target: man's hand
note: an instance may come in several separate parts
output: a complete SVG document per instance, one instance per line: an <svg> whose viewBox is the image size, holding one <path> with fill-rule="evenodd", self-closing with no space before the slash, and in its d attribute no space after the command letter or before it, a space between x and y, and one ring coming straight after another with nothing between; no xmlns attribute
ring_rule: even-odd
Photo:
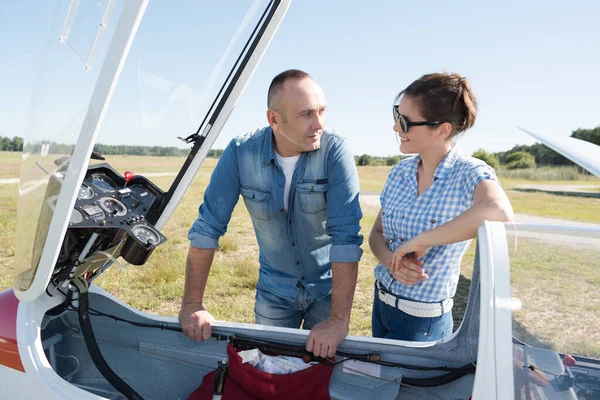
<svg viewBox="0 0 600 400"><path fill-rule="evenodd" d="M191 339L197 341L208 340L211 336L211 323L216 319L205 309L201 303L183 303L179 315L179 320L183 333Z"/></svg>
<svg viewBox="0 0 600 400"><path fill-rule="evenodd" d="M423 263L419 258L426 254L430 247L423 243L419 235L396 249L392 255L390 262L390 270L396 280L407 285L412 285L429 278L422 267Z"/></svg>
<svg viewBox="0 0 600 400"><path fill-rule="evenodd" d="M315 325L311 331L306 346L306 350L313 353L316 356L324 358L334 356L338 346L344 339L347 336L349 329L348 327L349 323L335 317L330 316L328 319Z"/></svg>

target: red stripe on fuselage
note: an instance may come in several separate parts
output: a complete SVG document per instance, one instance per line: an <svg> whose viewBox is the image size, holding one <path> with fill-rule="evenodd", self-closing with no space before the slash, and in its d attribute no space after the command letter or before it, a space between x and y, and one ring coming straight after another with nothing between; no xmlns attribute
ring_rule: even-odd
<svg viewBox="0 0 600 400"><path fill-rule="evenodd" d="M0 364L20 371L25 372L24 368L21 361L17 344L16 329L17 312L19 301L15 296L11 288L0 293Z"/></svg>

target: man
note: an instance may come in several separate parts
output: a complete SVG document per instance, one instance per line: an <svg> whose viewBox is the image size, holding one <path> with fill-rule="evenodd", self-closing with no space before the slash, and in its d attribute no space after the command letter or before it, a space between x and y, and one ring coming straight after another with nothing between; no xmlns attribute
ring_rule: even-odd
<svg viewBox="0 0 600 400"><path fill-rule="evenodd" d="M187 259L185 288L179 318L184 334L197 341L210 338L213 317L202 305L203 294L218 240L225 232L233 210L241 193L252 219L259 247L260 272L257 287L255 310L256 324L311 329L305 349L321 357L332 356L347 334L357 276L358 262L362 254L359 222L362 216L358 198L359 186L354 159L345 140L335 134L324 131L325 97L320 87L306 72L290 69L276 76L269 87L267 118L269 126L232 140L225 150L214 171L199 210L199 216L189 232L190 246Z"/></svg>

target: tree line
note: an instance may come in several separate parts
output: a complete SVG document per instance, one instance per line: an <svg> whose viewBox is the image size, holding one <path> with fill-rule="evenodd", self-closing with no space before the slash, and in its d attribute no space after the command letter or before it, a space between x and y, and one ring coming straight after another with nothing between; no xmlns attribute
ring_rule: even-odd
<svg viewBox="0 0 600 400"><path fill-rule="evenodd" d="M548 147L541 143L537 143L532 145L518 145L507 151L493 153L489 153L482 149L480 149L473 153L473 157L481 159L487 163L495 169L502 165L508 169L515 169L534 168L537 166L561 166L568 165L570 166L577 165L570 160ZM600 126L593 129L581 129L574 130L570 136L585 141L600 145Z"/></svg>
<svg viewBox="0 0 600 400"><path fill-rule="evenodd" d="M150 156L162 157L169 156L174 157L187 156L191 150L174 147L152 146L114 145L99 144L94 145L94 151L104 155L127 155ZM27 151L33 153L42 151L42 145L47 145L48 153L53 154L70 154L73 150L74 146L55 142L36 142L34 143L26 143ZM0 151L23 151L24 146L24 142L22 138L16 136L12 138L0 136ZM220 157L224 150L213 149L208 151L208 157Z"/></svg>
<svg viewBox="0 0 600 400"><path fill-rule="evenodd" d="M12 139L8 137L4 137L0 136L0 151L22 151L23 147L23 139L19 137L13 137Z"/></svg>
<svg viewBox="0 0 600 400"><path fill-rule="evenodd" d="M509 169L530 168L538 166L552 166L575 165L573 162L541 143L530 145L517 145L506 151L491 153L481 149L474 152L473 156L483 160L494 168L503 166ZM191 150L174 147L152 146L108 145L96 144L93 149L103 155L123 155L156 156L160 157L169 156L187 156ZM365 154L355 157L356 166L393 166L406 156L397 155L385 157L380 157ZM577 129L572 132L572 137L600 145L600 126L593 129ZM19 137L8 138L0 136L0 151L23 151L23 139ZM43 144L49 145L48 152L52 154L70 154L74 146L53 142ZM42 142L38 143L26 143L28 152L39 152L42 148ZM208 157L220 157L224 150L218 149L213 149L208 151Z"/></svg>
<svg viewBox="0 0 600 400"><path fill-rule="evenodd" d="M543 144L537 143L532 145L516 145L510 150L499 152L488 152L482 149L477 150L473 153L473 157L483 160L495 169L501 166L510 169L533 168L537 166L549 166L576 165L575 163ZM359 156L355 156L355 161L357 166L394 165L402 158L398 156L382 157L374 157L367 154ZM577 129L569 136L600 145L600 126L593 129Z"/></svg>

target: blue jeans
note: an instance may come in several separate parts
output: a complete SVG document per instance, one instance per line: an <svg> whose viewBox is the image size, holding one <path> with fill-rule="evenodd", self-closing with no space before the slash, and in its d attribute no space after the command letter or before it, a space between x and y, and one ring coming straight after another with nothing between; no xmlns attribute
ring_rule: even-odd
<svg viewBox="0 0 600 400"><path fill-rule="evenodd" d="M372 331L373 337L411 341L434 341L442 339L452 333L453 327L453 322L452 311L448 312L441 316L428 318L416 317L406 313L381 301L379 298L377 288L375 288L375 292L372 315Z"/></svg>
<svg viewBox="0 0 600 400"><path fill-rule="evenodd" d="M264 290L257 289L256 293L255 314L255 320L257 324L294 328L312 329L317 324L325 320L329 317L331 308L331 296L330 294L320 300L316 301L304 288L300 288L296 301L292 301L284 299Z"/></svg>

